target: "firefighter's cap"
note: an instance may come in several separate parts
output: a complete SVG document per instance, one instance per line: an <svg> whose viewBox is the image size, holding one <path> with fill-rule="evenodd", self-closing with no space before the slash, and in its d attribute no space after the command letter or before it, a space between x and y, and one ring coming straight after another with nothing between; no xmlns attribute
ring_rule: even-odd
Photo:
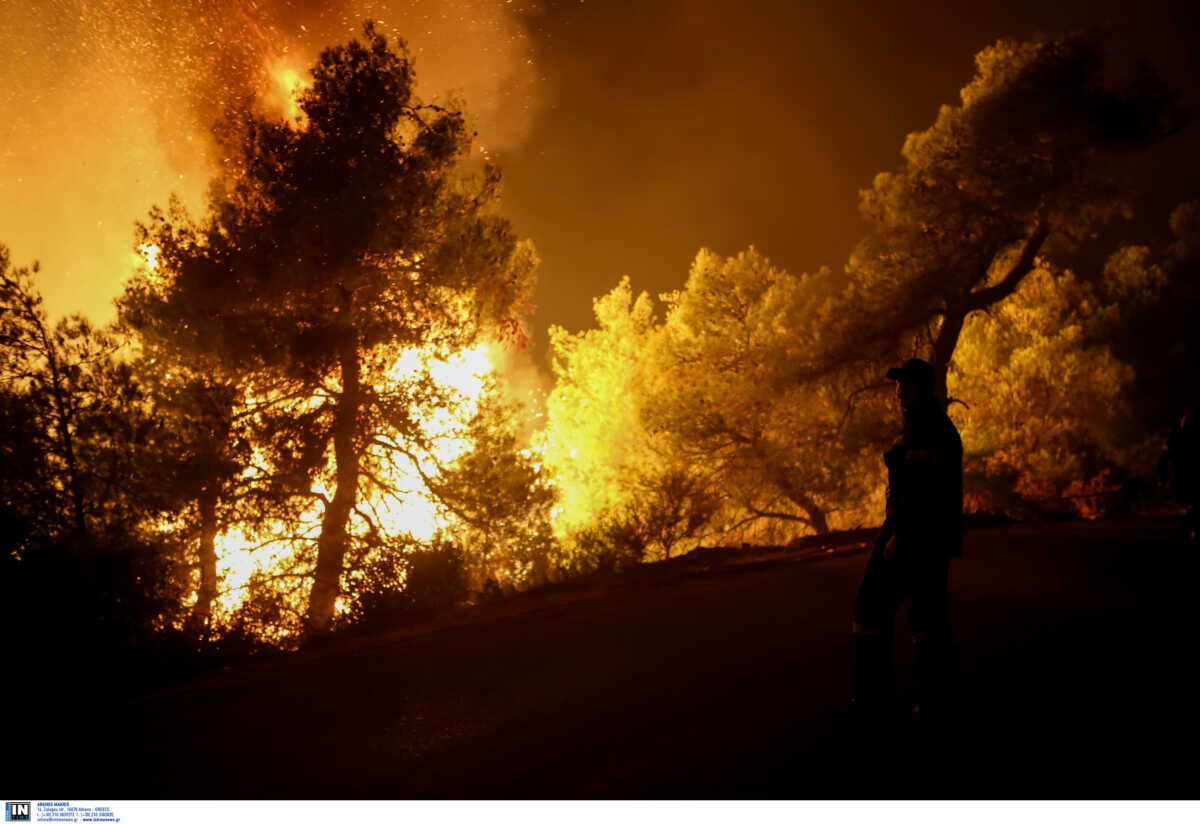
<svg viewBox="0 0 1200 824"><path fill-rule="evenodd" d="M887 378L896 381L903 379L910 379L915 381L926 391L932 393L935 388L936 381L934 369L927 361L917 358L912 358L904 362L901 366L891 368L887 373Z"/></svg>

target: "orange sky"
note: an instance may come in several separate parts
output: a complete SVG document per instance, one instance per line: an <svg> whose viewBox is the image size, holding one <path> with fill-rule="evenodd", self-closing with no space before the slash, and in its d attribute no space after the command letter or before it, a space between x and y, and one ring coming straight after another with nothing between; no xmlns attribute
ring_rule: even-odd
<svg viewBox="0 0 1200 824"><path fill-rule="evenodd" d="M323 47L359 35L363 19L382 20L381 32L406 38L419 68L421 93L428 99L446 100L448 94L468 101L484 148L503 149L525 140L537 107L537 82L529 39L518 13L523 4L473 0L448 3L413 0L316 2L229 0L39 0L0 5L0 236L19 265L38 259L43 268L40 284L52 315L81 310L100 322L112 318L112 301L133 264L133 223L155 203L164 204L173 192L198 209L210 175L208 129L226 103L248 91L268 89L267 67L283 63L303 69Z"/></svg>

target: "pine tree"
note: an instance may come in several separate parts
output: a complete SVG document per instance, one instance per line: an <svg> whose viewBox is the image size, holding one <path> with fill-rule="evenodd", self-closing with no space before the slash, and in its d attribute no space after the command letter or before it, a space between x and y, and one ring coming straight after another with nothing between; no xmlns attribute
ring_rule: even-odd
<svg viewBox="0 0 1200 824"><path fill-rule="evenodd" d="M470 138L462 113L420 103L413 94L413 68L402 45L394 50L368 24L365 40L326 50L312 70L312 84L300 97L301 118L291 123L246 113L219 131L227 136L228 173L214 185L205 217L194 220L178 206L152 211L140 241L158 247L158 274L132 281L124 297L125 317L135 328L154 323L183 351L200 352L217 361L258 399L294 403L294 415L278 415L274 423L290 432L272 437L313 458L332 454L325 493L311 488L302 491L323 509L307 611L307 630L318 634L330 629L357 507L371 480L375 450L389 450L418 431L413 405L447 403L446 395L428 379L415 381L392 373L400 349L413 346L445 357L490 330L513 331L515 315L531 287L536 259L528 245L518 243L508 223L490 211L498 196L499 173L489 167L473 179L459 172Z"/></svg>
<svg viewBox="0 0 1200 824"><path fill-rule="evenodd" d="M1043 42L1000 41L976 55L977 74L961 93L961 104L943 106L931 128L908 135L903 147L904 164L897 171L879 174L861 195L860 208L872 231L851 259L848 299L833 319L851 330L839 339L855 341L853 348L836 350L845 357L866 352L885 359L909 352L914 337L927 349L942 391L964 323L971 313L989 309L1013 293L1046 252L1085 240L1105 222L1130 211L1130 189L1122 174L1122 158L1180 129L1186 120L1173 95L1150 69L1142 65L1133 76L1117 81L1108 76L1104 52L1079 36ZM817 367L840 358L819 357Z"/></svg>

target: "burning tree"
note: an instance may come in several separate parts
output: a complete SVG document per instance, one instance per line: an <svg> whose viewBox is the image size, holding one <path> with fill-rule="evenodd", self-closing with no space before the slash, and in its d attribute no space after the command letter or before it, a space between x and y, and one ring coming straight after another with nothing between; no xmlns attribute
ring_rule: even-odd
<svg viewBox="0 0 1200 824"><path fill-rule="evenodd" d="M558 328L551 333L557 383L548 400L543 452L561 491L556 529L584 562L609 550L640 561L648 546L668 555L706 538L783 542L800 534L819 533L864 523L883 483L876 449L885 436L878 394L853 398L864 378L863 367L843 364L823 371L821 378L796 382L796 365L821 348L823 336L839 329L826 323L828 309L845 283L827 269L801 277L791 276L753 248L730 259L702 249L682 290L664 296L666 317L657 321L649 295L634 297L627 279L594 303L599 327L573 336Z"/></svg>
<svg viewBox="0 0 1200 824"><path fill-rule="evenodd" d="M413 69L403 45L393 50L368 24L364 41L325 50L312 70L312 84L299 94L299 116L289 121L244 112L226 127L227 174L213 186L206 215L196 220L175 203L166 211L155 209L141 229L140 245L156 250L156 267L131 281L122 302L123 317L136 329L154 329L182 351L206 353L250 396L274 409L270 439L277 454L297 458L291 491L319 508L315 557L304 576L311 580L305 624L312 634L329 630L342 589L348 551L354 542L380 543L388 532L387 514L363 502L398 492L395 464L406 461L412 477L426 472L439 447L427 424L434 410L451 407L459 396L425 369L398 359L403 350L442 360L475 345L483 332L516 333L515 315L533 283L536 258L505 221L489 212L498 195L498 173L489 167L472 179L458 172L470 143L462 113L420 103L413 94Z"/></svg>
<svg viewBox="0 0 1200 824"><path fill-rule="evenodd" d="M720 502L706 466L692 462L673 448L668 439L646 427L641 409L649 391L650 360L662 328L655 320L652 299L644 293L634 298L628 279L623 279L610 293L593 301L599 328L572 335L558 326L549 330L556 385L547 400L547 419L539 445L560 494L553 527L565 546L559 565L569 573L641 561L650 549L668 558L677 546L694 545L698 536L705 534Z"/></svg>
<svg viewBox="0 0 1200 824"><path fill-rule="evenodd" d="M164 501L160 532L171 535L188 568L196 570L195 595L185 627L192 638L212 637L214 609L220 595L218 538L236 524L242 532L265 533L275 521L297 516L297 503L287 484L295 467L277 464L275 474L264 478L262 472L246 471L254 462L253 443L264 428L263 421L269 410L247 402L239 382L199 354L174 351L170 339L155 333L165 331L145 323L137 339L141 350L132 363L153 418L155 439L153 455L146 455L137 468L140 479L152 484Z"/></svg>

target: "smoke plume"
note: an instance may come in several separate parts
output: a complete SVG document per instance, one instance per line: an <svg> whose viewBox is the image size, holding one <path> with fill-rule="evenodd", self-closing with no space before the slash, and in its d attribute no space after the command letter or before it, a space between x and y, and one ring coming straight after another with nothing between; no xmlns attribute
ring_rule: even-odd
<svg viewBox="0 0 1200 824"><path fill-rule="evenodd" d="M538 108L538 80L526 21L533 3L490 0L44 0L0 6L0 242L10 246L15 262L42 261L41 287L52 315L82 310L100 322L112 316L111 301L133 265L132 223L175 192L192 208L199 208L212 167L211 126L227 108L279 97L278 77L302 75L324 47L359 37L365 19L393 41L404 38L416 65L419 94L429 102L461 101L478 131L478 151L511 149L524 141Z"/></svg>

